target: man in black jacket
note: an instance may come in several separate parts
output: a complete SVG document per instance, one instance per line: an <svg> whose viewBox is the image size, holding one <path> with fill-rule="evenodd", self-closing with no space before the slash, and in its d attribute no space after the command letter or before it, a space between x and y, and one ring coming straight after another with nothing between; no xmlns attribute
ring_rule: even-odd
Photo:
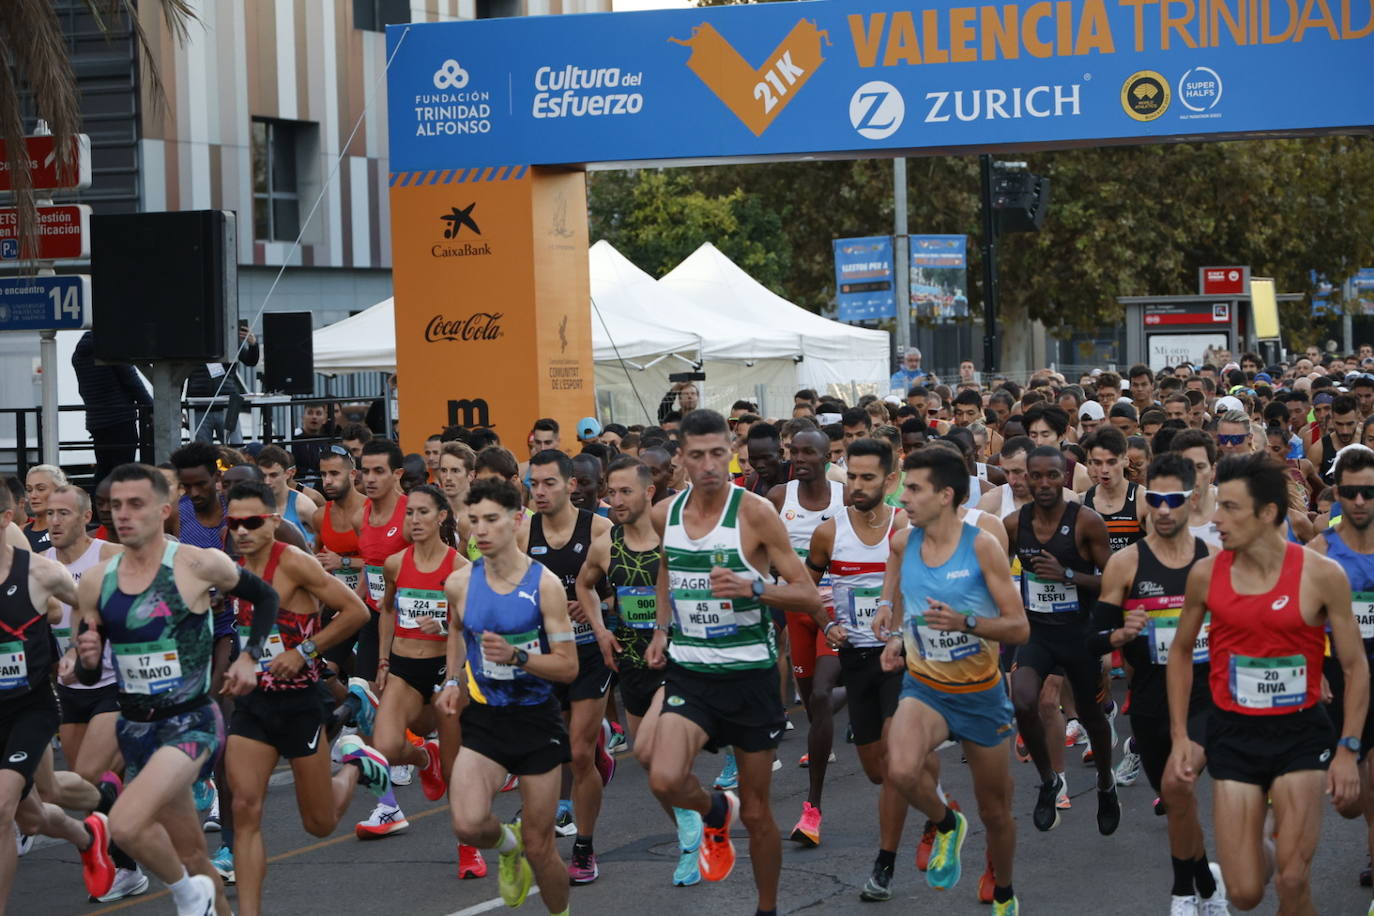
<svg viewBox="0 0 1374 916"><path fill-rule="evenodd" d="M239 373L239 365L254 367L260 360L260 350L256 337L249 331L246 321L239 324L239 347L235 361L207 363L193 370L187 380L186 393L187 398L230 397L247 392ZM243 442L239 433L237 412L231 412L221 405L207 410L203 407L192 408L191 412L193 437L199 441L210 442L217 438L221 444L238 446Z"/></svg>
<svg viewBox="0 0 1374 916"><path fill-rule="evenodd" d="M99 482L108 472L118 465L135 461L137 444L141 441L139 431L139 407L151 408L152 400L140 377L130 365L97 365L94 358L95 348L93 332L87 330L78 343L71 359L77 378L79 391L86 410L86 427L91 437L96 459L95 484ZM147 422L151 425L151 414L147 414Z"/></svg>

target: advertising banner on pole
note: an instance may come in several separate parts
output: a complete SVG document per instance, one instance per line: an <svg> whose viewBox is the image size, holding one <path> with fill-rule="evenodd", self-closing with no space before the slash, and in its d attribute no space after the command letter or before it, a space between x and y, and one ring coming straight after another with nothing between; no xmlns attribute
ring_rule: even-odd
<svg viewBox="0 0 1374 916"><path fill-rule="evenodd" d="M910 277L910 293L912 308L917 318L939 322L968 317L967 280L967 237L963 235L910 235L911 264Z"/></svg>
<svg viewBox="0 0 1374 916"><path fill-rule="evenodd" d="M846 322L891 318L896 314L894 282L893 241L890 236L842 239L833 240L838 314L839 320Z"/></svg>

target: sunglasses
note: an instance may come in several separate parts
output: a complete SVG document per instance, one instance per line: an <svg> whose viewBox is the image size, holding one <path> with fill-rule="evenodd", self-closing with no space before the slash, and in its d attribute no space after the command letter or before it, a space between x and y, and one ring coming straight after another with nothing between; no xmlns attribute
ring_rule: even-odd
<svg viewBox="0 0 1374 916"><path fill-rule="evenodd" d="M337 444L331 444L328 449L332 454L345 457L351 457L351 452L344 446Z"/></svg>
<svg viewBox="0 0 1374 916"><path fill-rule="evenodd" d="M1219 445L1228 445L1233 446L1243 444L1248 437L1246 434L1219 434L1217 437Z"/></svg>
<svg viewBox="0 0 1374 916"><path fill-rule="evenodd" d="M278 517L276 513L253 515L242 517L225 517L226 526L229 531L235 531L241 528L250 531L259 530L269 519Z"/></svg>
<svg viewBox="0 0 1374 916"><path fill-rule="evenodd" d="M1171 509L1177 509L1184 505L1193 492L1192 488L1184 491L1169 491L1171 492L1147 490L1145 494L1145 498L1148 505L1154 509L1166 505Z"/></svg>
<svg viewBox="0 0 1374 916"><path fill-rule="evenodd" d="M1357 498L1362 498L1367 502L1374 502L1374 485L1342 485L1337 487L1338 494L1341 499L1350 500L1354 500Z"/></svg>

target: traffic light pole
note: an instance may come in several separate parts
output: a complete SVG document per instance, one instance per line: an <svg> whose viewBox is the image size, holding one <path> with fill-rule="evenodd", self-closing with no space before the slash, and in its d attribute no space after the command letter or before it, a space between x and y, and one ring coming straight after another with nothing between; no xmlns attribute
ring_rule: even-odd
<svg viewBox="0 0 1374 916"><path fill-rule="evenodd" d="M893 160L894 196L894 287L896 347L898 368L902 363L902 356L913 344L911 337L909 271L910 267L908 226L907 162L905 158L899 157Z"/></svg>
<svg viewBox="0 0 1374 916"><path fill-rule="evenodd" d="M982 154L980 158L981 204L983 223L982 253L984 324L985 329L984 342L983 373L988 374L995 372L998 367L998 347L997 326L998 302L996 261L997 236L992 197L992 179L993 163L991 154Z"/></svg>

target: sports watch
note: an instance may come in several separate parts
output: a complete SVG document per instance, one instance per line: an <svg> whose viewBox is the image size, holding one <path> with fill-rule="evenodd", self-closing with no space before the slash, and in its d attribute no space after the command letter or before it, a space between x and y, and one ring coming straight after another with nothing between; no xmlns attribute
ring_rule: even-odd
<svg viewBox="0 0 1374 916"><path fill-rule="evenodd" d="M965 626L965 631L970 633L974 631L978 619L976 615L970 614L965 616L964 620Z"/></svg>
<svg viewBox="0 0 1374 916"><path fill-rule="evenodd" d="M1337 743L1339 747L1348 750L1357 755L1359 754L1362 748L1361 740L1357 737L1351 736L1341 737Z"/></svg>
<svg viewBox="0 0 1374 916"><path fill-rule="evenodd" d="M765 583L760 579L755 579L752 584L751 588L754 599L762 599L765 589Z"/></svg>
<svg viewBox="0 0 1374 916"><path fill-rule="evenodd" d="M529 653L523 649L517 648L512 663L514 666L523 668L529 660Z"/></svg>
<svg viewBox="0 0 1374 916"><path fill-rule="evenodd" d="M313 640L307 638L303 640L298 644L297 649L307 661L314 660L319 657L319 652Z"/></svg>
<svg viewBox="0 0 1374 916"><path fill-rule="evenodd" d="M348 556L340 557L340 563L343 568L352 568L352 557Z"/></svg>
<svg viewBox="0 0 1374 916"><path fill-rule="evenodd" d="M1067 582L1073 582L1075 578L1075 571L1070 568L1064 568L1064 580Z"/></svg>

